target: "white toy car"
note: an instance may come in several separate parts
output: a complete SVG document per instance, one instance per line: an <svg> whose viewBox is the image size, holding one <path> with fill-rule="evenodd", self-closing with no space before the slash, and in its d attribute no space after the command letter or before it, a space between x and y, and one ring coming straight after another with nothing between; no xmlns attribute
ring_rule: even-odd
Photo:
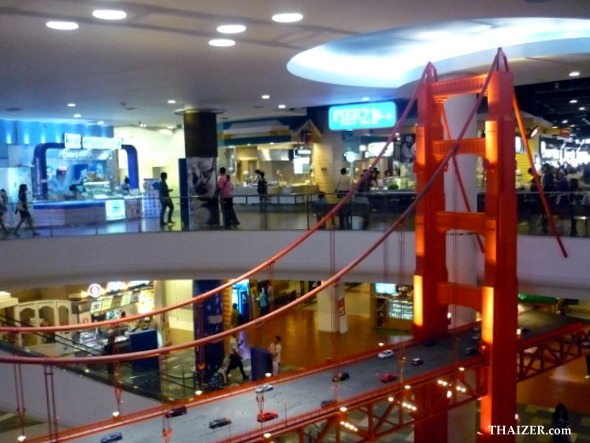
<svg viewBox="0 0 590 443"><path fill-rule="evenodd" d="M384 350L378 354L378 358L381 359L385 359L390 358L394 356L394 351L392 350Z"/></svg>

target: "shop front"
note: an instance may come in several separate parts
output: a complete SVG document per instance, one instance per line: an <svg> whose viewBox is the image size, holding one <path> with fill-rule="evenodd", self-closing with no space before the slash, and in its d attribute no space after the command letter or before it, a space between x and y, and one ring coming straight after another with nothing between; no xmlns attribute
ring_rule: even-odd
<svg viewBox="0 0 590 443"><path fill-rule="evenodd" d="M103 137L83 137L77 134L65 134L63 143L44 143L36 146L33 153L34 169L32 180L35 199L33 206L37 226L56 226L94 224L127 219L134 219L141 216L142 202L138 187L137 153L132 145L122 145L119 139ZM127 154L126 178L120 177L119 160L119 151L123 151Z"/></svg>

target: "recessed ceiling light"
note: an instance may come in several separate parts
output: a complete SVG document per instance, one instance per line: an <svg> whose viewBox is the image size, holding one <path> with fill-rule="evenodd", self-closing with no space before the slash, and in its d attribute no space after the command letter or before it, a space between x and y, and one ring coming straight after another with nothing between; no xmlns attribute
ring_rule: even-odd
<svg viewBox="0 0 590 443"><path fill-rule="evenodd" d="M363 97L362 100L364 102L370 101L370 97Z"/></svg>
<svg viewBox="0 0 590 443"><path fill-rule="evenodd" d="M176 102L176 100L172 99L170 99L166 102L169 104L175 104Z"/></svg>
<svg viewBox="0 0 590 443"><path fill-rule="evenodd" d="M562 124L567 124L568 122L568 120L566 119L564 120L562 120Z"/></svg>
<svg viewBox="0 0 590 443"><path fill-rule="evenodd" d="M97 124L100 125L104 125L105 122L103 121L98 121Z"/></svg>
<svg viewBox="0 0 590 443"><path fill-rule="evenodd" d="M221 25L217 27L217 31L224 34L236 34L240 33L245 32L246 28L246 26L241 24L228 24L226 25Z"/></svg>
<svg viewBox="0 0 590 443"><path fill-rule="evenodd" d="M62 21L48 21L46 24L47 27L54 30L59 30L63 31L76 30L80 27L79 26L78 24L74 22Z"/></svg>
<svg viewBox="0 0 590 443"><path fill-rule="evenodd" d="M228 39L213 39L209 41L209 45L216 47L229 47L234 46L236 42L234 40Z"/></svg>
<svg viewBox="0 0 590 443"><path fill-rule="evenodd" d="M280 109L283 109L287 107L285 106L287 105L282 104L278 105L279 110Z"/></svg>
<svg viewBox="0 0 590 443"><path fill-rule="evenodd" d="M578 110L583 111L587 109L583 106L582 106L578 108L580 109Z"/></svg>
<svg viewBox="0 0 590 443"><path fill-rule="evenodd" d="M82 115L77 113L78 114L74 114L73 117L76 118L81 118Z"/></svg>
<svg viewBox="0 0 590 443"><path fill-rule="evenodd" d="M573 71L569 73L570 78L571 77L575 77L580 76L580 72L578 71Z"/></svg>
<svg viewBox="0 0 590 443"><path fill-rule="evenodd" d="M270 99L270 95L266 94L265 94L260 97L265 100L266 100Z"/></svg>
<svg viewBox="0 0 590 443"><path fill-rule="evenodd" d="M302 20L303 19L303 15L299 13L293 12L289 13L282 13L276 14L272 16L272 20L278 23L294 23Z"/></svg>
<svg viewBox="0 0 590 443"><path fill-rule="evenodd" d="M122 10L111 10L105 9L107 10L97 10L93 11L92 15L96 18L104 20L121 20L126 18L127 16L126 12Z"/></svg>
<svg viewBox="0 0 590 443"><path fill-rule="evenodd" d="M76 107L76 104L74 103L68 103L68 105L66 106L71 107Z"/></svg>
<svg viewBox="0 0 590 443"><path fill-rule="evenodd" d="M576 99L572 99L568 102L571 104L574 104L578 102L578 100Z"/></svg>

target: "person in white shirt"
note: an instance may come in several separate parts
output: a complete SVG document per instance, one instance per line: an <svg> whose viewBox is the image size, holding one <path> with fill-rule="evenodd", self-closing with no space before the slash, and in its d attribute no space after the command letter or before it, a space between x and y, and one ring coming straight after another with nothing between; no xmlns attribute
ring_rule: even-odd
<svg viewBox="0 0 590 443"><path fill-rule="evenodd" d="M281 355L282 347L280 343L282 337L278 336L275 336L275 341L269 345L268 350L271 356L272 362L272 370L273 376L277 376L279 372L281 361Z"/></svg>

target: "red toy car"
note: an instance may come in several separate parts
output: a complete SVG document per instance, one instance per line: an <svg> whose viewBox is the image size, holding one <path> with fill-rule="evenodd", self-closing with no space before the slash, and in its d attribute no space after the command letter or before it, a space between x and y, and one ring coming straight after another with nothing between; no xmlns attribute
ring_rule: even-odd
<svg viewBox="0 0 590 443"><path fill-rule="evenodd" d="M261 423L264 422L272 420L278 417L278 412L274 411L263 411L258 414L257 415L257 421Z"/></svg>
<svg viewBox="0 0 590 443"><path fill-rule="evenodd" d="M381 375L380 380L383 383L393 382L393 381L397 380L398 376L395 374L391 373L388 373Z"/></svg>

